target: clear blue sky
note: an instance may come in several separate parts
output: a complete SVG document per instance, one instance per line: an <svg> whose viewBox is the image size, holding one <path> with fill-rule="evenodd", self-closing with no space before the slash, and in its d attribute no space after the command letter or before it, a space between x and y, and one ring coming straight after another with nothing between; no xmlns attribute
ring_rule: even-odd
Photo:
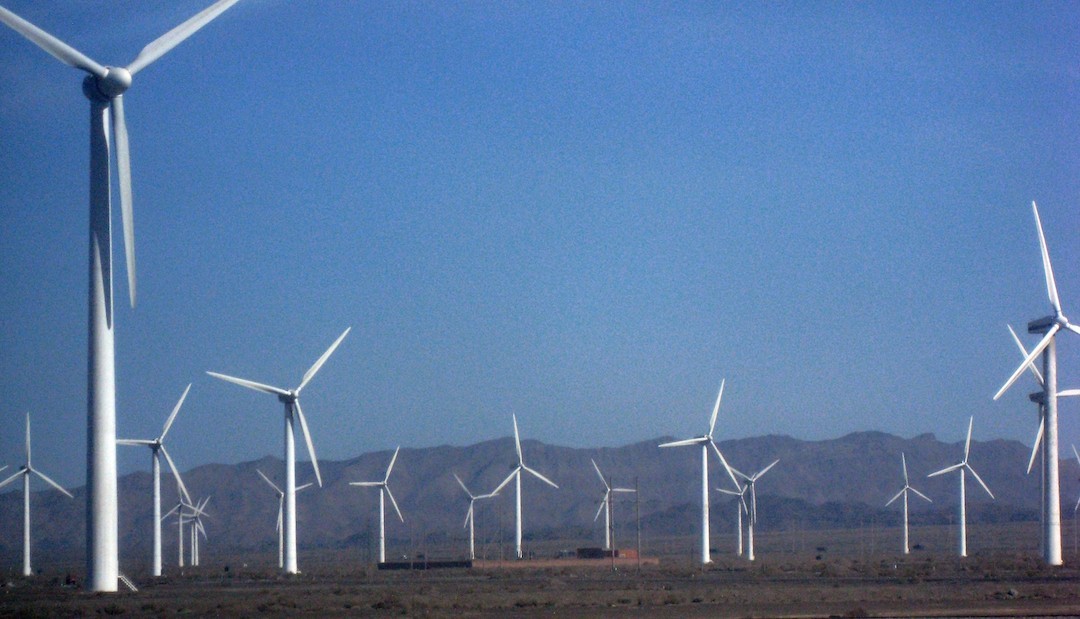
<svg viewBox="0 0 1080 619"><path fill-rule="evenodd" d="M276 2L245 0L138 76L125 98L133 160L140 304L131 311L124 279L116 278L119 436L153 437L188 381L195 385L169 439L180 468L282 455L282 411L275 399L208 378L209 369L289 388L347 325L353 331L304 393L303 402L320 457L341 460L369 450L470 443L508 435L513 411L525 437L570 446L614 446L664 435L688 436L702 432L721 377L729 381L717 436L730 439L776 432L815 440L868 429L961 441L968 415L976 414L975 437L1031 440L1036 426L1028 377L998 404L989 399L1020 359L1005 329L1049 312L1030 202L1039 202L1065 308L1080 318L1080 9L1077 3L884 3ZM0 462L21 462L21 416L34 414L35 463L64 484L84 483L86 404L87 109L79 74L3 27L0 31L0 277ZM103 64L128 64L145 45L208 2L1 2ZM1080 387L1080 337L1060 339L1062 387ZM1080 439L1080 401L1063 404L1062 447ZM120 472L149 469L146 452L123 450Z"/></svg>

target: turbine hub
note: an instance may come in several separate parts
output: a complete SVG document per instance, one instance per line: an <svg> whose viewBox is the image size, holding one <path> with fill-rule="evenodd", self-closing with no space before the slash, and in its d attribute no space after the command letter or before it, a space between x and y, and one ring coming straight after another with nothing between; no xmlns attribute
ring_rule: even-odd
<svg viewBox="0 0 1080 619"><path fill-rule="evenodd" d="M83 86L84 95L93 100L108 101L121 95L129 89L132 83L132 77L129 71L122 67L108 67L105 77L88 76L84 79Z"/></svg>

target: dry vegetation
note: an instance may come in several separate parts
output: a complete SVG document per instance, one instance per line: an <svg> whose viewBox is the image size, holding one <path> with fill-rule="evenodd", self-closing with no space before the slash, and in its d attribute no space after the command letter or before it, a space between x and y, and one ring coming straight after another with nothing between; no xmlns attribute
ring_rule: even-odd
<svg viewBox="0 0 1080 619"><path fill-rule="evenodd" d="M1047 616L1080 614L1080 569L1068 543L1067 566L1053 569L1042 566L1035 552L1017 552L1001 548L978 551L965 561L939 552L918 551L905 558L886 554L880 546L871 554L866 530L773 534L762 538L760 559L752 565L722 552L713 566L702 571L680 553L661 557L660 566L613 571L600 560L591 568L382 572L361 566L352 553L321 553L302 556L303 574L285 579L265 565L254 565L266 557L234 557L227 571L220 559L179 576L172 567L169 576L156 582L138 577L139 593L93 594L62 586L63 572L47 572L28 580L8 575L0 592L0 616L57 617L114 615L323 616L358 615L469 616L537 615L580 616L809 616ZM1006 525L983 533L976 539L1013 539L1017 533L1030 534L1030 525ZM657 541L656 546L691 547L692 538ZM917 536L948 538L948 530L926 529ZM804 551L799 548L806 543L818 544Z"/></svg>

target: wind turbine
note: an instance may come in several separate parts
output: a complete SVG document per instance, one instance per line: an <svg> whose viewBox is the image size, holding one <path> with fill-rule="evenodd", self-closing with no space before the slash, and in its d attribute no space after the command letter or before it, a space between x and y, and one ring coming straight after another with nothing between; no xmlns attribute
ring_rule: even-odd
<svg viewBox="0 0 1080 619"><path fill-rule="evenodd" d="M513 478L516 483L516 517L515 540L515 555L518 560L523 559L522 544L522 510L521 471L525 471L558 490L558 485L524 463L518 428L516 421L516 415L512 415L514 431L515 447L518 461L517 465L509 475L499 485L491 494L498 494Z"/></svg>
<svg viewBox="0 0 1080 619"><path fill-rule="evenodd" d="M744 479L749 489L751 499L750 501L748 522L747 527L747 558L750 562L755 560L754 545L754 533L757 520L756 499L756 490L755 483L780 461L777 459L755 474L748 476L736 470L732 469L736 474Z"/></svg>
<svg viewBox="0 0 1080 619"><path fill-rule="evenodd" d="M264 474L260 470L256 469L257 473L261 476L264 481L271 486L277 494L279 506L277 517L276 532L278 533L279 551L278 556L280 569L284 566L283 520L283 510L285 493ZM296 493L313 485L311 482L296 487Z"/></svg>
<svg viewBox="0 0 1080 619"><path fill-rule="evenodd" d="M933 502L931 499L911 486L910 486L905 456L902 452L902 467L904 479L904 487L891 499L886 503L886 507L894 502L899 498L903 497L903 553L906 555L910 553L909 546L909 529L908 506L908 491L912 492L929 502Z"/></svg>
<svg viewBox="0 0 1080 619"><path fill-rule="evenodd" d="M184 497L184 493L178 488L177 493L179 495L177 504L161 517L162 522L174 513L177 513L178 527L178 567L184 568L184 518L186 517L183 511L186 508L195 509Z"/></svg>
<svg viewBox="0 0 1080 619"><path fill-rule="evenodd" d="M388 485L388 480L399 453L400 445L395 450L382 481L350 482L350 485L365 487L378 487L380 491L379 496L379 563L385 563L385 496L389 496L391 503L401 522L404 522L403 517L393 496Z"/></svg>
<svg viewBox="0 0 1080 619"><path fill-rule="evenodd" d="M475 560L475 549L474 540L475 528L474 524L475 520L475 512L474 505L476 501L496 497L496 492L486 494L474 495L472 493L456 473L453 473L454 477L470 499L469 506L466 516L464 526L469 528L469 560Z"/></svg>
<svg viewBox="0 0 1080 619"><path fill-rule="evenodd" d="M188 517L190 522L191 540L191 566L197 566L200 564L199 541L199 534L201 533L204 539L208 539L206 533L202 520L203 516L210 517L205 509L210 499L209 495L197 505L191 506L191 513Z"/></svg>
<svg viewBox="0 0 1080 619"><path fill-rule="evenodd" d="M33 467L31 461L30 416L27 412L26 419L26 438L25 443L26 463L19 471L0 482L0 489L22 476L23 480L24 509L23 528L23 576L32 576L31 559L30 526L30 486L31 472L61 492L69 497L74 498L72 494L41 472Z"/></svg>
<svg viewBox="0 0 1080 619"><path fill-rule="evenodd" d="M83 93L90 100L90 198L88 407L87 458L87 580L89 589L98 592L115 592L118 587L118 517L115 428L115 372L111 213L111 137L115 139L117 168L130 301L135 306L136 290L133 214L129 146L122 96L131 86L133 76L189 37L234 4L238 0L219 0L146 46L127 67L102 66L82 53L5 8L0 7L1 21L63 63L88 73L82 84Z"/></svg>
<svg viewBox="0 0 1080 619"><path fill-rule="evenodd" d="M741 487L731 468L713 440L713 436L724 389L724 380L722 380L717 399L710 418L708 432L699 437L670 442L658 446L662 448L695 445L700 445L702 457L701 466L702 473L701 496L702 505L701 524L701 558L702 564L711 564L710 547L709 508L708 449L711 446L737 488Z"/></svg>
<svg viewBox="0 0 1080 619"><path fill-rule="evenodd" d="M590 460L605 488L605 491L594 518L594 523L597 519L602 511L605 515L605 543L604 550L612 550L611 542L612 522L611 510L612 493L632 493L636 490L628 488L611 487L608 481L603 475L594 460Z"/></svg>
<svg viewBox="0 0 1080 619"><path fill-rule="evenodd" d="M1034 361L1039 355L1043 354L1045 440L1044 475L1045 484L1044 501L1045 518L1044 529L1044 558L1048 565L1061 565L1060 497L1059 474L1058 399L1056 343L1056 334L1064 329L1080 335L1080 327L1070 323L1063 313L1041 222L1034 200L1032 206L1038 232L1047 292L1054 314L1028 322L1028 332L1044 336L996 394L994 400L998 399Z"/></svg>
<svg viewBox="0 0 1080 619"><path fill-rule="evenodd" d="M958 470L960 471L960 492L959 515L960 529L959 556L967 557L966 509L966 472L970 472L991 498L995 498L991 491L968 462L969 458L973 420L971 416L964 451L964 456L960 463L952 465L928 475L929 478Z"/></svg>
<svg viewBox="0 0 1080 619"><path fill-rule="evenodd" d="M717 487L716 490L724 494L738 497L739 499L736 504L737 518L737 556L742 556L744 552L743 533L743 513L749 513L745 498L745 492L749 489L749 485L741 485L738 492L727 489Z"/></svg>
<svg viewBox="0 0 1080 619"><path fill-rule="evenodd" d="M282 571L287 574L298 574L297 559L295 496L296 491L295 472L294 420L298 419L307 448L311 458L318 485L322 486L321 477L313 444L299 400L300 393L310 381L350 331L350 327L344 331L303 376L300 385L292 390L288 390L243 379L212 372L206 372L216 378L258 391L277 396L278 400L284 404L284 426L285 508L284 530L285 562Z"/></svg>
<svg viewBox="0 0 1080 619"><path fill-rule="evenodd" d="M153 533L153 554L152 575L158 577L162 575L161 507L160 470L159 453L164 456L176 480L182 496L190 503L190 498L184 485L177 467L169 455L163 443L164 439L175 419L191 388L189 383L164 425L162 433L156 439L118 439L116 444L134 446L146 446L150 448L152 460L154 524Z"/></svg>

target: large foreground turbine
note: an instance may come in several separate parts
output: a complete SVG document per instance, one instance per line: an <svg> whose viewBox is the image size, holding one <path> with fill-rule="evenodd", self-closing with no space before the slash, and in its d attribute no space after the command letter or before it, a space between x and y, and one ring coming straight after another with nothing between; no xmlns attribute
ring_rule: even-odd
<svg viewBox="0 0 1080 619"><path fill-rule="evenodd" d="M299 420L300 426L312 463L318 485L322 486L321 477L313 444L299 400L300 393L310 381L351 330L349 326L333 343L303 376L300 385L294 389L288 390L243 379L212 372L207 372L210 376L251 389L276 396L284 406L284 420L285 516L284 529L285 561L283 572L289 574L298 574L297 557L295 495L296 491L294 429L295 420Z"/></svg>
<svg viewBox="0 0 1080 619"><path fill-rule="evenodd" d="M87 73L81 88L90 102L90 207L88 383L87 488L87 584L91 591L114 592L118 587L118 526L117 503L114 332L111 212L111 145L115 139L116 157L130 300L134 308L136 293L133 216L129 146L122 96L131 86L133 76L165 54L234 4L238 0L220 0L146 46L127 67L103 66L57 38L0 6L0 20L63 63Z"/></svg>
<svg viewBox="0 0 1080 619"><path fill-rule="evenodd" d="M711 446L736 487L742 489L731 468L713 440L713 435L724 390L724 381L722 380L717 399L710 418L708 432L701 436L688 439L670 442L658 446L662 448L695 445L700 445L702 458L701 463L702 482L701 487L701 560L702 564L711 563L710 544L708 451Z"/></svg>
<svg viewBox="0 0 1080 619"><path fill-rule="evenodd" d="M1080 335L1080 327L1070 323L1063 313L1044 234L1036 204L1033 200L1032 206L1037 228L1047 291L1053 314L1028 323L1028 333L1044 335L1038 343L995 395L995 401L1017 380L1039 355L1043 355L1043 419L1045 445L1044 464L1044 559L1048 565L1062 565L1061 540L1059 469L1058 405L1056 335L1063 329Z"/></svg>
<svg viewBox="0 0 1080 619"><path fill-rule="evenodd" d="M522 505L521 472L525 471L554 488L558 489L558 485L538 472L524 464L518 429L516 421L516 415L512 415L514 431L515 446L517 457L517 465L513 470L499 485L491 494L498 494L512 479L516 481L516 502L515 555L517 559L523 559L522 538Z"/></svg>
<svg viewBox="0 0 1080 619"><path fill-rule="evenodd" d="M967 557L966 499L966 473L970 473L993 500L994 496L988 487L974 469L969 465L969 459L973 421L973 416L969 421L969 427L966 440L963 459L958 463L929 474L928 477L934 477L958 470L960 473L959 477L960 485L959 520L960 529L959 536L959 557Z"/></svg>
<svg viewBox="0 0 1080 619"><path fill-rule="evenodd" d="M32 576L31 559L30 526L30 485L31 473L37 476L70 498L74 498L72 494L41 472L33 468L31 461L30 417L27 412L26 421L26 430L25 449L26 461L24 466L16 473L0 482L0 489L22 476L23 482L24 508L23 533L24 554L23 559L23 576Z"/></svg>
<svg viewBox="0 0 1080 619"><path fill-rule="evenodd" d="M182 497L190 504L191 500L177 468L167 451L163 442L190 390L192 384L189 384L178 401L164 425L162 433L156 439L117 439L118 445L138 446L146 446L150 448L152 460L153 506L154 519L153 528L153 552L152 575L158 577L162 575L161 498L160 479L160 463L159 454L164 456L175 478Z"/></svg>

